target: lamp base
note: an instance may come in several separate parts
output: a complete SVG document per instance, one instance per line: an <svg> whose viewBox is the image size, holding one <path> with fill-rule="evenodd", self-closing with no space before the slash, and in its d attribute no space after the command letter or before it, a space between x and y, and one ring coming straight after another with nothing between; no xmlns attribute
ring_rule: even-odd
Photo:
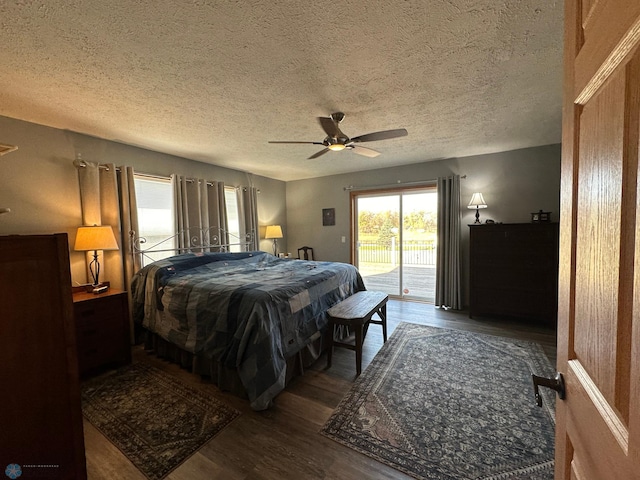
<svg viewBox="0 0 640 480"><path fill-rule="evenodd" d="M481 221L479 219L479 209L480 208L476 207L475 220L474 224L481 224Z"/></svg>
<svg viewBox="0 0 640 480"><path fill-rule="evenodd" d="M90 272L93 282L94 287L99 285L100 264L98 260L98 252L94 250L93 259L89 264L89 268Z"/></svg>

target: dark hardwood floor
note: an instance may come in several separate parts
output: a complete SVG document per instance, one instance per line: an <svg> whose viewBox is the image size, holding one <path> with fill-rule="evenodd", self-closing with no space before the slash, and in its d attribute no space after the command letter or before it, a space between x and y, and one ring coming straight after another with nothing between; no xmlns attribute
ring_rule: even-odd
<svg viewBox="0 0 640 480"><path fill-rule="evenodd" d="M133 353L134 361L147 362L172 374L184 382L225 402L241 411L240 416L167 477L174 480L222 479L226 480L243 479L411 479L408 476L322 436L318 433L355 378L355 352L342 348L335 348L332 369L326 370L326 353L300 377L296 378L276 399L274 407L264 412L251 411L247 401L220 391L215 386L179 367L150 355L136 347ZM556 362L556 332L551 328L533 325L526 321L499 319L469 319L467 313L439 310L428 304L390 300L388 304L388 326L390 335L400 321L429 325L534 341L543 347L552 364ZM84 423L87 466L90 480L146 479L120 451L89 423L85 419ZM372 324L365 340L363 355L363 370L370 363L382 344L381 328Z"/></svg>

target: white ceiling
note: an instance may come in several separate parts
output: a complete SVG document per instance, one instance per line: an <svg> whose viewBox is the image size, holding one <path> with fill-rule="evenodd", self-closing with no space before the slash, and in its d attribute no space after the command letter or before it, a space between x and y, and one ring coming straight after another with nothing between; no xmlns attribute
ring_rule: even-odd
<svg viewBox="0 0 640 480"><path fill-rule="evenodd" d="M300 0L6 0L0 3L0 115L78 132L282 180L289 180L557 143L561 141L562 1L545 0ZM350 137L381 130L407 128L408 137L361 144L382 154L372 159L348 151L330 152L312 161L306 158L324 147L316 145L272 145L269 140L323 141L325 135L316 118L339 110L346 113L340 129Z"/></svg>

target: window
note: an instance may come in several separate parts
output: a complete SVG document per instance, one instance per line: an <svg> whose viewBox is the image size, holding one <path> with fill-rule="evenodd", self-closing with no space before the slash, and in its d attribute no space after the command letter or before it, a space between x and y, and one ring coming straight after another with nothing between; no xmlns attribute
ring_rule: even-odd
<svg viewBox="0 0 640 480"><path fill-rule="evenodd" d="M226 209L230 247L230 252L239 252L244 250L244 245L240 245L240 242L244 242L244 238L241 237L238 198L235 187L225 186L224 188Z"/></svg>
<svg viewBox="0 0 640 480"><path fill-rule="evenodd" d="M140 248L144 249L163 250L156 253L146 254L142 262L146 263L175 255L176 242L174 237L175 231L173 189L170 179L140 175L135 175L135 184L139 229L138 236L147 240Z"/></svg>

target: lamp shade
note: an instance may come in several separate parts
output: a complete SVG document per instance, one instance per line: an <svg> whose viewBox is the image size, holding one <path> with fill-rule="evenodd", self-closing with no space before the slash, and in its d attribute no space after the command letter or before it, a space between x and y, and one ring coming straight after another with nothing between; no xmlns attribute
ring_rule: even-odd
<svg viewBox="0 0 640 480"><path fill-rule="evenodd" d="M477 193L473 193L470 203L468 204L468 208L472 209L477 208L487 208L487 205L483 197L482 193L476 192Z"/></svg>
<svg viewBox="0 0 640 480"><path fill-rule="evenodd" d="M265 236L266 239L272 239L283 238L282 230L280 225L271 225L266 227L266 231Z"/></svg>
<svg viewBox="0 0 640 480"><path fill-rule="evenodd" d="M77 232L74 250L79 251L113 250L118 250L119 248L111 226L108 225L104 226L89 226L79 227Z"/></svg>

